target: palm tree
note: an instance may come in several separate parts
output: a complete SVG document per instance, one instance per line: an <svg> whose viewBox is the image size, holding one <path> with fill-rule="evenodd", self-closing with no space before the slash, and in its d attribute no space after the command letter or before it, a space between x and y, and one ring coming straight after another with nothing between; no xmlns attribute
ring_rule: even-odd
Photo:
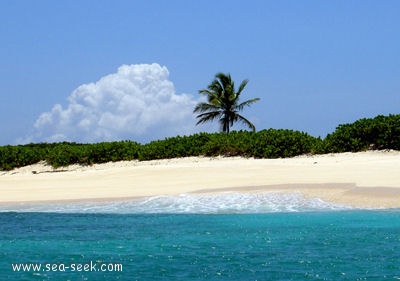
<svg viewBox="0 0 400 281"><path fill-rule="evenodd" d="M221 126L221 131L224 132L229 133L231 127L235 122L239 121L245 124L255 132L255 126L247 119L238 113L246 106L249 106L260 99L256 98L239 103L239 99L242 92L249 80L243 80L238 89L238 91L235 90L235 85L231 78L230 74L217 73L214 80L210 84L207 89L200 90L199 93L207 96L209 102L200 102L195 108L193 112L196 113L200 113L195 117L199 119L196 125L210 121L218 118Z"/></svg>

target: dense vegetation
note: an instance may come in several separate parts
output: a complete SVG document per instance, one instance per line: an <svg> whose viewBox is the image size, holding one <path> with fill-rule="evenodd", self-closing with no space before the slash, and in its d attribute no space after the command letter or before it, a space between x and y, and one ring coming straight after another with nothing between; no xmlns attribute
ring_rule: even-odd
<svg viewBox="0 0 400 281"><path fill-rule="evenodd" d="M339 125L334 133L328 135L324 140L325 152L350 152L363 151L369 149L389 149L400 150L400 114L385 116L380 115L374 118L364 118L350 124Z"/></svg>
<svg viewBox="0 0 400 281"><path fill-rule="evenodd" d="M349 151L353 152L371 149L391 149L400 150L400 113L399 115L379 116L369 119L361 119L351 124L339 125L336 130L324 139L313 137L306 133L291 130L275 129L263 130L258 132L238 131L233 131L228 134L224 133L202 133L189 136L179 136L151 142L143 145L132 141L106 142L91 144L82 144L65 142L59 143L45 143L10 146L0 146L0 170L7 170L36 163L40 161L45 161L54 167L66 166L72 164L90 165L96 163L125 160L147 160L194 156L239 156L261 158L269 158L290 157L303 154L314 154Z"/></svg>

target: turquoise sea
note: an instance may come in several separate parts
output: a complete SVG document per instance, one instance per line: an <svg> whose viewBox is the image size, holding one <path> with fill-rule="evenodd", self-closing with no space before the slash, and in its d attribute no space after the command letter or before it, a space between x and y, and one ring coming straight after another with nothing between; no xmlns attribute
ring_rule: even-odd
<svg viewBox="0 0 400 281"><path fill-rule="evenodd" d="M364 210L326 203L318 199L305 199L297 194L288 195L270 194L223 194L216 196L162 196L130 201L4 206L0 207L0 280L400 280L400 210ZM40 270L23 270L22 265L41 265ZM100 271L102 265L112 271Z"/></svg>

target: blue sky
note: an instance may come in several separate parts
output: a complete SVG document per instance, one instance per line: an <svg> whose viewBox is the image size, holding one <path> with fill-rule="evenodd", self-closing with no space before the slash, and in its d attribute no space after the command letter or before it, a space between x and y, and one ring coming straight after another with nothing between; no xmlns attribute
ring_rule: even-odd
<svg viewBox="0 0 400 281"><path fill-rule="evenodd" d="M338 124L352 122L360 118L399 112L400 98L400 1L266 1L164 0L132 1L88 1L29 1L1 0L0 5L0 62L1 101L0 106L0 145L28 142L68 140L86 142L108 140L131 139L143 142L178 134L189 134L201 130L218 130L217 126L195 127L195 120L191 114L192 107L199 99L198 90L206 87L217 72L229 72L238 85L243 79L250 79L242 98L261 97L260 101L242 113L256 125L257 129L280 128L299 130L323 137L334 130Z"/></svg>

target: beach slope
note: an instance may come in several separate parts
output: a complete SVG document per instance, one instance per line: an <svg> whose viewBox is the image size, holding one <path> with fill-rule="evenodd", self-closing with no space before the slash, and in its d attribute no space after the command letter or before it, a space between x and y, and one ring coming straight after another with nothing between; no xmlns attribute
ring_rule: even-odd
<svg viewBox="0 0 400 281"><path fill-rule="evenodd" d="M359 207L400 207L400 151L371 151L370 152L350 153L305 156L283 159L249 159L237 157L229 158L220 157L216 158L193 157L187 158L138 162L130 161L82 166L74 165L64 168L56 169L41 163L5 172L0 172L0 204L12 204L20 202L29 202L85 200L103 200L162 195L176 195L185 193L196 194L230 192L259 192L300 193L309 198L319 198L325 201Z"/></svg>

